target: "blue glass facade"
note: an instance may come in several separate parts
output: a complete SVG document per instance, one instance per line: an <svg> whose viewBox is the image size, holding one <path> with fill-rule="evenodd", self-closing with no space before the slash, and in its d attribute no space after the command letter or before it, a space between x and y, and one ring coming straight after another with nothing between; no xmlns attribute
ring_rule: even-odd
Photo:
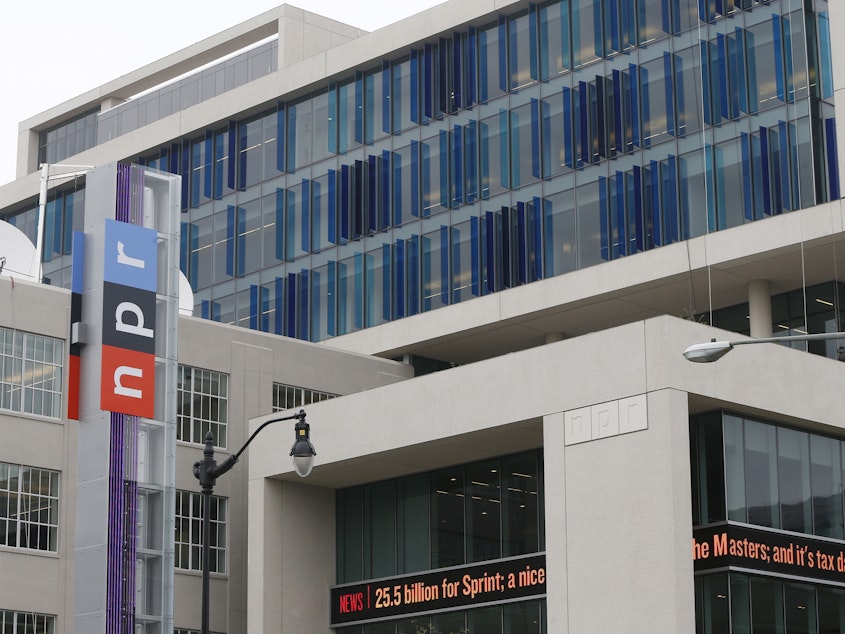
<svg viewBox="0 0 845 634"><path fill-rule="evenodd" d="M777 214L811 206L840 197L827 0L553 0L496 19L484 27L460 27L319 87L305 97L274 104L261 114L190 135L137 157L141 163L183 176L182 268L192 283L202 317L315 342Z"/></svg>

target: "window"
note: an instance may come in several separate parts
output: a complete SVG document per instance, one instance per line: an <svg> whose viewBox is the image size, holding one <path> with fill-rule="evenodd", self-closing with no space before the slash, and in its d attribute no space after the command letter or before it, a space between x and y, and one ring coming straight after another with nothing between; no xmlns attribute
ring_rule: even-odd
<svg viewBox="0 0 845 634"><path fill-rule="evenodd" d="M273 412L300 407L313 403L334 398L339 395L326 392L322 392L305 388L275 383L273 384Z"/></svg>
<svg viewBox="0 0 845 634"><path fill-rule="evenodd" d="M8 610L0 610L0 631L4 634L53 634L55 630L55 616L40 614L29 612L19 612Z"/></svg>
<svg viewBox="0 0 845 634"><path fill-rule="evenodd" d="M540 552L544 549L542 455L539 450L521 453L341 490L336 492L337 546L337 583L344 583Z"/></svg>
<svg viewBox="0 0 845 634"><path fill-rule="evenodd" d="M202 494L185 491L177 491L175 523L176 527L175 544L175 568L186 570L202 570L202 529L203 507ZM212 495L210 514L210 572L226 573L226 499Z"/></svg>
<svg viewBox="0 0 845 634"><path fill-rule="evenodd" d="M207 432L211 431L214 437L215 447L225 448L227 443L227 415L228 375L218 372L179 365L178 388L179 397L177 419L177 439L182 441L203 444Z"/></svg>
<svg viewBox="0 0 845 634"><path fill-rule="evenodd" d="M57 543L59 508L59 472L14 464L0 463L0 545L53 552L57 552ZM6 630L0 630L5 634Z"/></svg>
<svg viewBox="0 0 845 634"><path fill-rule="evenodd" d="M63 341L48 337L0 327L0 409L59 418L61 413L62 374L64 354Z"/></svg>

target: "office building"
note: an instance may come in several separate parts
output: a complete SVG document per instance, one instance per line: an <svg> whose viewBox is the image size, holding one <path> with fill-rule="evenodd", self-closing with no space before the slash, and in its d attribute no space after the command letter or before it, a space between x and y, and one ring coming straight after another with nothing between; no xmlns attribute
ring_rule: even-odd
<svg viewBox="0 0 845 634"><path fill-rule="evenodd" d="M837 105L845 71L845 50L833 35L845 21L845 8L823 0L555 0L551 2L453 0L370 34L284 4L20 124L17 179L0 189L0 216L36 242L40 163L102 166L117 161L179 178L179 265L194 292L194 316L179 319L179 377L196 392L181 401L177 421L174 627L198 629L197 545L178 529L196 520L190 465L198 458L204 431L223 429L210 412L228 411L221 454L236 450L272 409L306 404L318 463L305 481L289 465L290 427L274 424L249 451L249 464L219 480L212 631L404 634L423 632L836 632L845 624L845 536L842 491L845 419L836 401L845 371L836 354L842 340L744 346L712 365L689 364L680 353L696 342L845 331L841 273L845 241ZM59 548L8 546L0 557L18 557L35 585L42 567L57 566L56 602L23 584L8 612L55 620L55 632L73 623L72 556L61 544L73 543L73 426L57 396L9 415L18 427L0 456L13 469L46 469L60 484L38 490L69 517L48 522ZM45 205L44 274L53 289L8 282L1 325L17 337L53 336L53 365L61 372L68 353L72 231L83 228L88 177L51 180ZM42 457L30 432L34 419L60 442L64 452ZM41 301L58 307L33 320L20 315ZM224 390L238 403L219 408ZM187 401L210 404L195 413Z"/></svg>

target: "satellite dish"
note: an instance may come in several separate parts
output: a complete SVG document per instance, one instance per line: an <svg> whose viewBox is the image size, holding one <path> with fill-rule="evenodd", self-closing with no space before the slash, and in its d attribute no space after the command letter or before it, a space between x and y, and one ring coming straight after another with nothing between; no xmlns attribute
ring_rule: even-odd
<svg viewBox="0 0 845 634"><path fill-rule="evenodd" d="M0 220L0 265L1 263L0 275L37 282L38 278L38 263L36 253L36 247L26 235L16 227L5 221Z"/></svg>
<svg viewBox="0 0 845 634"><path fill-rule="evenodd" d="M182 271L180 269L179 276L179 289L178 293L179 313L180 316L192 316L194 308L194 295L190 283Z"/></svg>

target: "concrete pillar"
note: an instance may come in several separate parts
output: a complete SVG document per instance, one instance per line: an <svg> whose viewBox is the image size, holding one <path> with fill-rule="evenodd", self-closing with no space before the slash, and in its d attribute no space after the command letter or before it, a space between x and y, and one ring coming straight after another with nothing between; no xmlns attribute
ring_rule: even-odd
<svg viewBox="0 0 845 634"><path fill-rule="evenodd" d="M748 286L749 304L750 336L756 338L772 337L772 315L770 281L761 279L750 281Z"/></svg>

